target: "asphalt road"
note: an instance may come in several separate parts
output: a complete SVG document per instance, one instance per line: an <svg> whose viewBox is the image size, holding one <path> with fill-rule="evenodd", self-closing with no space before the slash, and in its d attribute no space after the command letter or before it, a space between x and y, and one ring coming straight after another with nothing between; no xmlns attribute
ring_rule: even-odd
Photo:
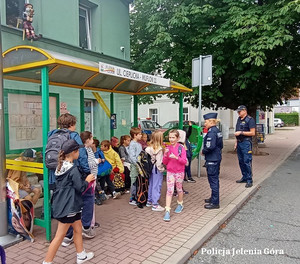
<svg viewBox="0 0 300 264"><path fill-rule="evenodd" d="M300 263L300 145L293 154L266 180L261 185L261 187L254 195L230 221L228 221L227 225L217 233L205 244L199 250L197 254L187 262L188 264L205 263L219 264L223 263L238 264L255 264L260 263L269 264L293 264Z"/></svg>

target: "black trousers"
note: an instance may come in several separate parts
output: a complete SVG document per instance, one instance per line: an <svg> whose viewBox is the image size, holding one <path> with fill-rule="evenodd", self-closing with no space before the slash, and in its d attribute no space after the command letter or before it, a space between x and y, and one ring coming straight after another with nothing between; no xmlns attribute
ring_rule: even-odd
<svg viewBox="0 0 300 264"><path fill-rule="evenodd" d="M124 166L125 182L125 189L130 189L131 185L130 170L125 166Z"/></svg>
<svg viewBox="0 0 300 264"><path fill-rule="evenodd" d="M98 180L100 184L102 190L104 190L105 184L106 182L108 190L110 192L111 192L112 195L115 190L115 187L111 180L110 179L110 175L104 175L106 176L98 177Z"/></svg>

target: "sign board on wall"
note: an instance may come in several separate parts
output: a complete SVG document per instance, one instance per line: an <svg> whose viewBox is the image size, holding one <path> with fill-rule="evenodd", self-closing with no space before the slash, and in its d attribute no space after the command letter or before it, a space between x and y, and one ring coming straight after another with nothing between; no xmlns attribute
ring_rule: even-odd
<svg viewBox="0 0 300 264"><path fill-rule="evenodd" d="M99 72L105 74L127 79L134 80L147 83L166 87L170 87L170 79L167 79L152 75L140 72L125 68L105 63L101 62L99 62Z"/></svg>
<svg viewBox="0 0 300 264"><path fill-rule="evenodd" d="M42 147L42 109L41 96L39 95L15 94L13 93L8 93L8 117L9 121L8 125L9 135L9 149L11 150ZM50 119L50 130L56 128L57 124L56 101L56 97L49 97Z"/></svg>
<svg viewBox="0 0 300 264"><path fill-rule="evenodd" d="M116 114L111 114L111 119L110 117L111 125L111 129L117 129L117 122L116 117L117 119Z"/></svg>

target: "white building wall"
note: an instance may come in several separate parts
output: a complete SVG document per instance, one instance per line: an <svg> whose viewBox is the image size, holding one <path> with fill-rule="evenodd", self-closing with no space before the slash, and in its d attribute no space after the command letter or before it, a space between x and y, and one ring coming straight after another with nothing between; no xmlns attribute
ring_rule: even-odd
<svg viewBox="0 0 300 264"><path fill-rule="evenodd" d="M139 105L138 112L138 118L147 118L151 117L149 109L158 109L158 124L163 125L169 121L179 120L179 103L173 104L171 99L166 96L161 97L163 98L159 98L152 104ZM203 115L210 112L218 112L218 119L220 119L221 127L224 138L229 138L227 137L233 136L235 130L235 126L238 116L237 112L229 109L225 109L213 110L206 108L202 108L202 114L201 121L203 121ZM265 133L268 133L267 124L269 118L269 132L272 133L274 132L274 115L273 111L268 111L264 113L264 119L258 122L264 124L265 129ZM189 118L188 119L193 121L198 122L198 108L192 107L191 105L184 102L183 107L188 109Z"/></svg>

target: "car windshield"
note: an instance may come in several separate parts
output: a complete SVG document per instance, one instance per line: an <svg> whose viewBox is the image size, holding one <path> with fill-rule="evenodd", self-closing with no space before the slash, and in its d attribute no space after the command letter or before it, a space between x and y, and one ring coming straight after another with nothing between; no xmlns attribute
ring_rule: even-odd
<svg viewBox="0 0 300 264"><path fill-rule="evenodd" d="M144 128L149 129L155 129L155 128L152 122L150 121L142 121L143 123Z"/></svg>
<svg viewBox="0 0 300 264"><path fill-rule="evenodd" d="M168 122L162 126L162 128L167 129L172 128L176 126L178 126L178 122Z"/></svg>
<svg viewBox="0 0 300 264"><path fill-rule="evenodd" d="M160 128L161 127L157 122L153 122L154 127L156 128Z"/></svg>

